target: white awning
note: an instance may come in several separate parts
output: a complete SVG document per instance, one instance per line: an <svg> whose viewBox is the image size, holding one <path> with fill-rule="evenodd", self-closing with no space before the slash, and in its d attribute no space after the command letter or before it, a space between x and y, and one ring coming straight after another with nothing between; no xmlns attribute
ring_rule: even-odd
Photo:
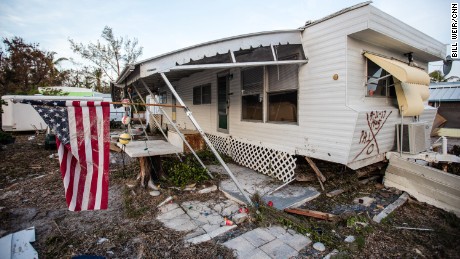
<svg viewBox="0 0 460 259"><path fill-rule="evenodd" d="M429 91L428 86L430 83L430 77L425 71L419 68L410 66L403 62L393 59L386 58L368 53L364 53L365 57L372 61L392 75L394 79L397 98L400 111L403 116L416 116L421 114L424 109L424 101L427 101L429 97Z"/></svg>

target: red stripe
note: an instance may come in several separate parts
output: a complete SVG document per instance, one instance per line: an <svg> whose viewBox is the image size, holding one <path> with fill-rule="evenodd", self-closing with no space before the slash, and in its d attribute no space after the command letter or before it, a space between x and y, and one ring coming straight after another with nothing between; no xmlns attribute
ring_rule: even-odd
<svg viewBox="0 0 460 259"><path fill-rule="evenodd" d="M108 102L101 103L103 110L103 137L99 141L104 141L104 156L103 154L104 159L103 166L104 170L102 186L101 209L107 209L108 205L108 197L109 175L109 165L110 143L110 124L109 120L110 116L110 107Z"/></svg>
<svg viewBox="0 0 460 259"><path fill-rule="evenodd" d="M98 135L97 128L98 124L97 120L96 109L95 107L88 107L89 111L90 123L91 138L93 173L91 181L90 193L88 205L88 210L94 210L96 196L97 190L97 183L99 175L99 156Z"/></svg>
<svg viewBox="0 0 460 259"><path fill-rule="evenodd" d="M82 108L80 107L75 107L76 133L75 131L77 142L78 150L77 150L79 158L79 164L81 168L80 175L79 179L74 179L79 181L77 195L75 211L80 211L81 209L82 202L85 185L85 182L87 174L87 168L85 147L84 130L84 126Z"/></svg>
<svg viewBox="0 0 460 259"><path fill-rule="evenodd" d="M70 150L70 146L68 143L65 147L64 152L64 156L63 156L66 160L69 155L71 156L71 161L69 171L66 172L66 174L69 174L69 183L68 188L66 191L66 201L69 208L73 195L73 190L75 178L75 172L78 160L72 155L71 154Z"/></svg>

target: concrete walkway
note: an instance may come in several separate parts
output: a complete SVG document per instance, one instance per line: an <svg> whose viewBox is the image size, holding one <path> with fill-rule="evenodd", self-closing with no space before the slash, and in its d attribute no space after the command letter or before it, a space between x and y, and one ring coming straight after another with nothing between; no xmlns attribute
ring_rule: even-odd
<svg viewBox="0 0 460 259"><path fill-rule="evenodd" d="M230 169L246 193L250 197L257 193L261 196L262 200L266 203L272 201L274 207L280 210L291 207L296 207L319 196L320 194L316 189L312 187L296 186L289 184L270 194L270 192L284 184L284 183L268 176L254 171L254 170L234 164L228 164ZM246 202L244 197L230 178L225 180L221 181L219 188L228 197L242 203ZM210 171L225 174L226 173L223 167L219 165L210 165L212 166L207 166Z"/></svg>
<svg viewBox="0 0 460 259"><path fill-rule="evenodd" d="M179 231L189 232L184 238L186 242L196 244L208 241L237 227L235 224L229 226L225 225L225 218L230 218L235 215L239 214L239 205L230 200L220 201L211 200L206 202L193 201L185 202L181 204L173 203L168 204L159 208L160 212L157 218L160 221L167 227ZM245 233L224 243L223 245L233 250L236 257L245 259L252 258L289 258L298 255L299 251L311 244L311 240L307 237L299 234L292 230L286 230L280 226L273 226L268 228L258 228Z"/></svg>
<svg viewBox="0 0 460 259"><path fill-rule="evenodd" d="M230 200L218 201L211 200L206 202L194 201L188 201L181 204L171 203L163 206L159 208L160 213L156 218L167 227L179 231L191 232L185 236L185 241L195 244L207 241L232 229L238 226L235 224L229 226L225 224L225 218L230 218L238 213L240 206L236 203Z"/></svg>
<svg viewBox="0 0 460 259"><path fill-rule="evenodd" d="M308 237L301 235L290 229L286 231L285 229L279 226L274 226L267 228L258 228L251 231L247 232L242 235L228 241L222 245L234 250L235 256L246 259L253 258L290 258L298 255L299 251L310 245L312 241Z"/></svg>
<svg viewBox="0 0 460 259"><path fill-rule="evenodd" d="M232 181L228 179L221 182L219 189L225 193L230 199L210 200L205 202L199 201L188 201L181 204L171 203L160 207L157 219L162 222L165 226L178 231L188 232L184 239L189 243L196 244L208 241L237 227L236 223L232 225L226 224L226 219L239 219L248 216L244 213L238 212L245 200ZM233 250L237 258L289 258L298 255L300 251L312 243L308 237L299 234L292 230L286 230L280 226L273 226L268 228L256 228L224 243L223 245ZM264 202L272 201L275 208L282 209L299 205L317 197L319 193L314 188L288 185L270 195L269 193L284 183L244 167L233 164L228 164L231 170L250 197L258 192ZM209 166L210 171L214 172L225 173L223 168L219 166Z"/></svg>

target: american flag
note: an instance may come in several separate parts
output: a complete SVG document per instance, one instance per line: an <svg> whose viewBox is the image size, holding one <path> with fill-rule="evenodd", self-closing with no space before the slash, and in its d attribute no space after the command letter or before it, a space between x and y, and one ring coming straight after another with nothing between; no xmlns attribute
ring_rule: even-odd
<svg viewBox="0 0 460 259"><path fill-rule="evenodd" d="M109 127L110 107L108 102L90 101L46 101L24 100L23 103L31 104L44 120L51 129L55 131L61 173L64 185L66 199L69 210L77 211L107 209L108 203L108 191L109 147L110 143L109 132Z"/></svg>

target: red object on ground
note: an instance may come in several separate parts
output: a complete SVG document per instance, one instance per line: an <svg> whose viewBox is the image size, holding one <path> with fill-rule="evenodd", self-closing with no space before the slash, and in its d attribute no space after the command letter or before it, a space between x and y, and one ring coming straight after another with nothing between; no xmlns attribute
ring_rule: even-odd
<svg viewBox="0 0 460 259"><path fill-rule="evenodd" d="M273 203L274 202L270 201L266 204L270 207L273 207Z"/></svg>

